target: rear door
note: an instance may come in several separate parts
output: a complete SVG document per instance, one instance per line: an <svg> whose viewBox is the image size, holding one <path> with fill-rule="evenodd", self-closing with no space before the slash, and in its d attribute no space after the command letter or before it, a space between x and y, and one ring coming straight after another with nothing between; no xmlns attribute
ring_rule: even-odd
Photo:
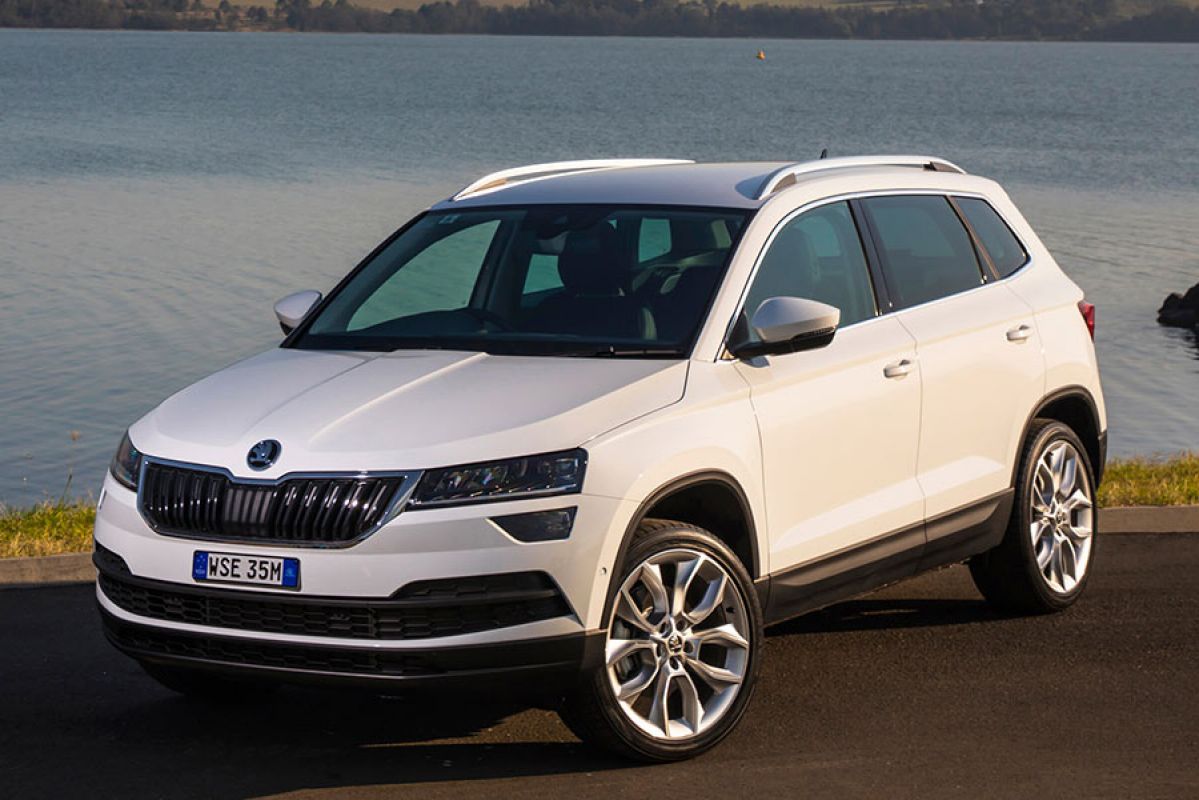
<svg viewBox="0 0 1199 800"><path fill-rule="evenodd" d="M915 339L922 394L917 476L924 494L928 536L926 561L934 561L948 549L971 546L962 536L985 535L987 524L1002 522L1018 442L1012 441L1011 432L1042 396L1044 365L1032 310L996 277L977 249L969 231L947 197L936 195L904 195L868 198L861 202L877 247L897 319Z"/></svg>

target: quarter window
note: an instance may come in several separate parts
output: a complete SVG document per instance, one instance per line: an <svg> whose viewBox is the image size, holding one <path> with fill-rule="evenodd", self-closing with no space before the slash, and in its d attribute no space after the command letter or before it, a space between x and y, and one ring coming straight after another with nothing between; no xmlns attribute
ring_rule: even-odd
<svg viewBox="0 0 1199 800"><path fill-rule="evenodd" d="M986 201L975 198L958 197L956 202L988 254L1000 277L1007 277L1015 272L1027 262L1028 256L1024 248L1004 221Z"/></svg>
<svg viewBox="0 0 1199 800"><path fill-rule="evenodd" d="M863 201L874 227L896 309L910 307L974 288L984 283L972 240L946 197L938 196L878 196Z"/></svg>
<svg viewBox="0 0 1199 800"><path fill-rule="evenodd" d="M815 300L833 305L841 311L841 327L875 316L876 306L867 265L857 229L846 202L836 202L804 213L784 225L769 246L749 291L744 308L748 319L766 299L777 296L791 296ZM756 334L749 331L750 341L756 340Z"/></svg>

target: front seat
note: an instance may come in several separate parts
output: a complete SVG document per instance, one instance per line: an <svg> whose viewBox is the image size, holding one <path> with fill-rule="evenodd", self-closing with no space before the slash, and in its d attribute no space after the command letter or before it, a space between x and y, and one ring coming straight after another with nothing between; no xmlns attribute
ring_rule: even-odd
<svg viewBox="0 0 1199 800"><path fill-rule="evenodd" d="M558 260L558 273L563 285L561 293L549 297L530 313L525 323L532 331L602 338L609 337L637 340L655 339L656 331L652 314L641 301L625 292L626 269L621 256L620 240L616 229L607 222L601 222L589 228L569 232Z"/></svg>

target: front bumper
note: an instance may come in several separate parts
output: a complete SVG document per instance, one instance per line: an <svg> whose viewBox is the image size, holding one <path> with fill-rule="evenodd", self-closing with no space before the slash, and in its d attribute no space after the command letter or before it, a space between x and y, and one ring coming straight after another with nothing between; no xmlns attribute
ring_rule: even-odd
<svg viewBox="0 0 1199 800"><path fill-rule="evenodd" d="M149 528L138 511L135 495L108 478L101 496L95 531L99 577L97 598L108 638L121 650L141 661L181 664L224 672L368 685L460 683L488 684L488 677L538 674L537 680L505 682L510 693L526 682L547 689L573 677L588 662L615 552L610 531L622 530L631 511L622 500L584 495L406 512L352 547L330 549L208 541L161 535ZM215 586L191 577L192 555L197 549L301 559L299 589ZM577 506L574 529L567 540L530 543L518 542L491 520L492 515L542 510L564 505ZM493 578L520 580L483 589L444 592L444 584L459 580L475 583Z"/></svg>
<svg viewBox="0 0 1199 800"><path fill-rule="evenodd" d="M196 584L191 574L193 553L198 550L298 558L301 563L300 588L286 593L330 597L389 598L400 588L415 581L535 571L546 573L561 590L573 615L521 633L523 638L561 635L599 628L609 577L620 539L636 508L633 502L585 494L548 498L508 501L456 507L405 511L364 540L343 548L302 547L281 543L242 543L163 535L152 530L138 512L136 495L108 476L102 492L95 525L95 542L122 556L135 576L187 586ZM530 543L515 540L493 521L493 517L573 506L578 510L568 539ZM245 591L279 593L277 589L245 587ZM486 636L468 643L493 640Z"/></svg>
<svg viewBox="0 0 1199 800"><path fill-rule="evenodd" d="M586 664L591 663L602 644L602 636L578 634L499 644L383 651L362 647L331 646L324 644L280 644L255 639L201 634L133 623L120 619L101 606L100 613L106 637L115 647L140 662L188 667L231 676L354 687L385 691L408 688L469 688L483 692L502 687L508 697L542 698L557 695L573 684Z"/></svg>
<svg viewBox="0 0 1199 800"><path fill-rule="evenodd" d="M445 590L421 591L422 596L380 600L281 595L180 585L134 577L119 556L99 545L93 557L98 572L97 599L105 633L112 645L139 661L186 666L235 675L382 688L394 684L471 684L484 688L501 678L511 694L555 694L571 682L594 655L601 639L581 633L487 644L442 646L438 631L503 628L525 619L566 614L566 606L558 590L509 580L494 589L475 579L476 590L467 596L447 597ZM416 645L399 648L386 646L399 643ZM512 681L529 676L523 685Z"/></svg>

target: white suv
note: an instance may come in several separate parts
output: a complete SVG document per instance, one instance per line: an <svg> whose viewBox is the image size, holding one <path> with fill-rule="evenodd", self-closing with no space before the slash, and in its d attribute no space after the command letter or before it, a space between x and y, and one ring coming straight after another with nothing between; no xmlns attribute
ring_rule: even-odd
<svg viewBox="0 0 1199 800"><path fill-rule="evenodd" d="M763 626L942 565L965 561L988 601L1039 613L1067 607L1081 594L1094 559L1095 493L1105 459L1106 421L1092 341L1094 314L999 186L935 157L835 158L797 164L585 161L538 165L488 175L402 227L329 293L299 292L275 306L286 336L281 346L232 366L172 396L128 430L103 488L95 530L98 597L108 638L169 688L213 698L251 697L281 680L309 679L361 684L389 692L433 685L485 687L553 703L579 736L635 758L660 761L692 757L727 736L747 708L762 650Z"/></svg>

